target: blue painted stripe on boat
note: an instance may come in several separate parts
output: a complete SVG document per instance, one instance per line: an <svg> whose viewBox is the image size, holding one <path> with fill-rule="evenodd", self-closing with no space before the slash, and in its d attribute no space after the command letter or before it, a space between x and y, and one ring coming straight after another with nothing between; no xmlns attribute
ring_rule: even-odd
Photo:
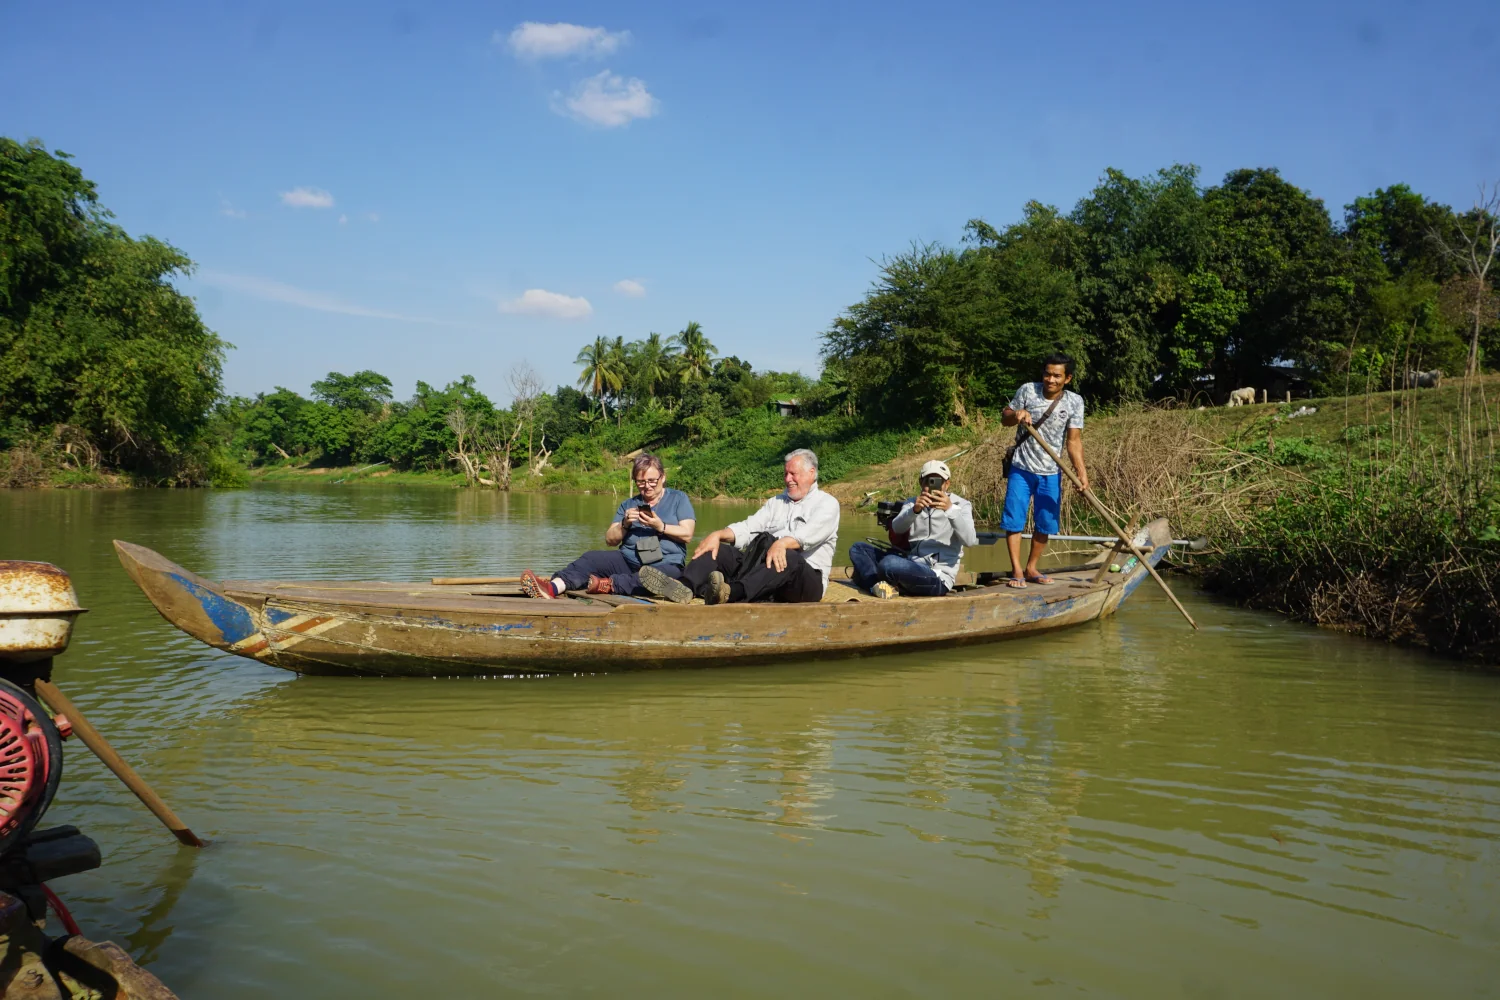
<svg viewBox="0 0 1500 1000"><path fill-rule="evenodd" d="M296 617L295 613L273 608L267 608L265 612L268 621L272 624L279 624L291 618Z"/></svg>
<svg viewBox="0 0 1500 1000"><path fill-rule="evenodd" d="M179 574L173 573L169 577L179 584L198 601L209 619L220 632L225 642L231 644L238 642L252 635L256 630L248 610L238 603L202 586Z"/></svg>

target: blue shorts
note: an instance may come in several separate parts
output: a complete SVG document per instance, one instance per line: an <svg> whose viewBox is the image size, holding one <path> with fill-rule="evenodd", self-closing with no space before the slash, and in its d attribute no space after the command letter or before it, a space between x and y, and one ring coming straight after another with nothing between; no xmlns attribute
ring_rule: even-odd
<svg viewBox="0 0 1500 1000"><path fill-rule="evenodd" d="M1006 533L1025 531L1028 510L1034 498L1035 533L1049 535L1058 534L1060 527L1061 472L1043 476L1012 466L1008 479L1001 526Z"/></svg>

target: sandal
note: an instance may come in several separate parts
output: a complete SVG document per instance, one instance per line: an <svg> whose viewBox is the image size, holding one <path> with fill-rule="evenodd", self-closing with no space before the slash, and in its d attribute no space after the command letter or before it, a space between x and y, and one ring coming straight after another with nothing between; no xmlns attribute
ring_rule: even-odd
<svg viewBox="0 0 1500 1000"><path fill-rule="evenodd" d="M1022 578L1010 577L1007 581L1007 586L1016 589L1025 589L1028 585L1027 581Z"/></svg>
<svg viewBox="0 0 1500 1000"><path fill-rule="evenodd" d="M1032 583L1040 585L1047 585L1054 582L1052 578L1044 573L1038 573L1034 575L1028 574L1025 578L1028 583Z"/></svg>

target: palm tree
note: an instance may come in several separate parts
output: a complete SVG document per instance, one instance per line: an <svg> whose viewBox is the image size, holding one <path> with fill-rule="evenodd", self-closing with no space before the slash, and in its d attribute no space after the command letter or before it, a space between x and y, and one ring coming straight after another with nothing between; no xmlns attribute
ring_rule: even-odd
<svg viewBox="0 0 1500 1000"><path fill-rule="evenodd" d="M660 386L672 377L674 370L674 357L663 342L661 334L652 332L647 338L633 344L633 367L638 389L648 397L654 399Z"/></svg>
<svg viewBox="0 0 1500 1000"><path fill-rule="evenodd" d="M679 350L680 367L679 374L682 381L702 381L710 374L712 366L712 357L719 352L707 339L698 322L689 322L686 327L669 341L669 345Z"/></svg>
<svg viewBox="0 0 1500 1000"><path fill-rule="evenodd" d="M601 414L603 409L603 398L606 393L619 390L623 382L620 358L619 337L614 343L603 337L597 337L593 344L582 348L575 359L575 363L585 366L576 384L585 390L600 406Z"/></svg>
<svg viewBox="0 0 1500 1000"><path fill-rule="evenodd" d="M630 370L629 351L622 336L618 336L608 343L607 366L613 377L609 384L616 408L617 425L622 424L624 404L622 392L626 385Z"/></svg>

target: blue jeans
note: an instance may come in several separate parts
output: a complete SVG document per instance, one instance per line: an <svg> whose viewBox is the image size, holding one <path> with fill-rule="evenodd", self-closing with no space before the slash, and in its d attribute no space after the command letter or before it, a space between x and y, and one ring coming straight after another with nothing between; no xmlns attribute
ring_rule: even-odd
<svg viewBox="0 0 1500 1000"><path fill-rule="evenodd" d="M1060 525L1061 472L1045 477L1013 465L1008 478L1001 527L1007 534L1025 531L1028 510L1034 497L1034 524L1036 533L1049 536L1058 533Z"/></svg>
<svg viewBox="0 0 1500 1000"><path fill-rule="evenodd" d="M854 582L860 587L867 590L881 580L891 583L901 594L909 596L942 596L949 588L932 568L898 553L882 554L874 545L860 541L852 545L849 551L850 560L854 570Z"/></svg>

